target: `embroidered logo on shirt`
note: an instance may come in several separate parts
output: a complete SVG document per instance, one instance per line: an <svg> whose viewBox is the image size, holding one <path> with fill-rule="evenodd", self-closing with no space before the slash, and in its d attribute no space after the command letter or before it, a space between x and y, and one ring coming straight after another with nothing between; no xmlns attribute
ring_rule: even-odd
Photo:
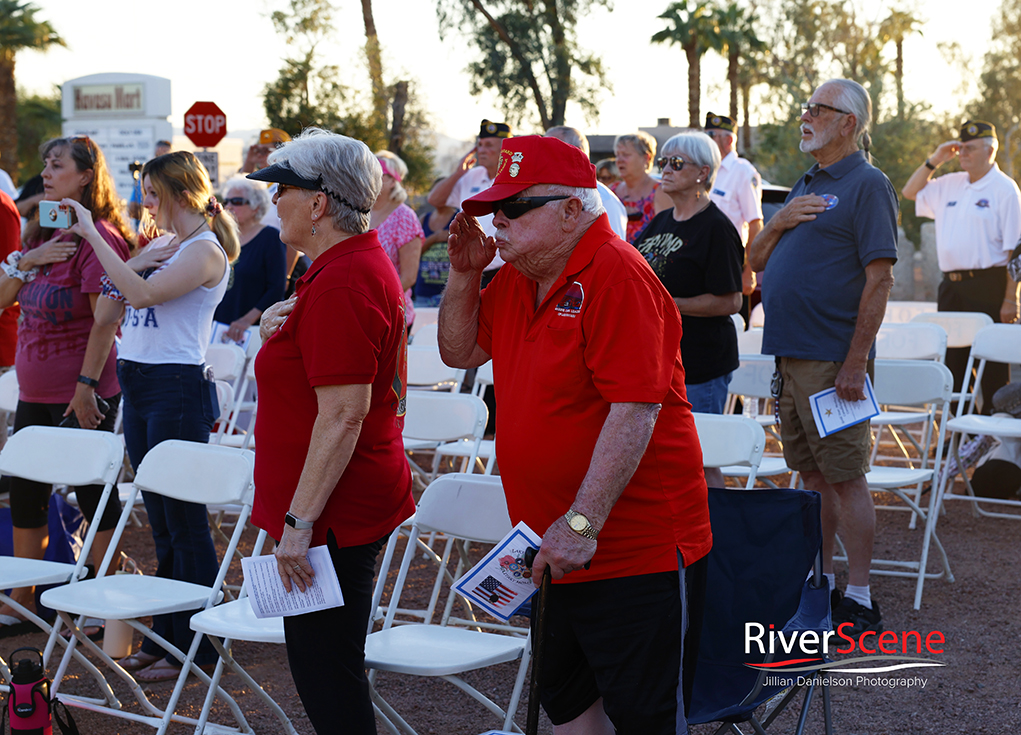
<svg viewBox="0 0 1021 735"><path fill-rule="evenodd" d="M828 210L832 209L836 207L839 201L838 197L834 195L828 194L824 194L820 196L825 201L825 209Z"/></svg>
<svg viewBox="0 0 1021 735"><path fill-rule="evenodd" d="M584 299L584 291L582 286L579 282L575 281L568 289L564 297L555 307L555 311L559 314L566 317L573 318L580 313Z"/></svg>
<svg viewBox="0 0 1021 735"><path fill-rule="evenodd" d="M990 208L990 202L984 198L979 200L975 203L977 207L982 208Z"/></svg>

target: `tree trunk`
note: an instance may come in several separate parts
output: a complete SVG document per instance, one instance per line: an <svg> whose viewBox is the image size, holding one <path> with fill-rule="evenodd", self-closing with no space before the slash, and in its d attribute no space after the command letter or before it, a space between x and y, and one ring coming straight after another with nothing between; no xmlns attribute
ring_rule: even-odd
<svg viewBox="0 0 1021 735"><path fill-rule="evenodd" d="M380 132L385 134L387 127L387 114L388 96L383 81L383 76L380 45L377 37L372 8L372 0L361 0L366 39L366 51L373 97L373 121L375 126Z"/></svg>
<svg viewBox="0 0 1021 735"><path fill-rule="evenodd" d="M531 66L525 57L520 47L509 34L503 26L482 4L481 0L471 0L471 4L484 16L492 29L509 48L512 55L519 64L527 78L540 118L542 129L545 130L552 126L549 110Z"/></svg>
<svg viewBox="0 0 1021 735"><path fill-rule="evenodd" d="M17 133L16 116L15 58L13 53L5 49L0 51L0 166L9 173L17 183L19 179L18 137Z"/></svg>
<svg viewBox="0 0 1021 735"><path fill-rule="evenodd" d="M729 115L735 124L738 120L738 74L739 54L737 48L731 48L729 53L728 66L728 78L730 95L729 106Z"/></svg>
<svg viewBox="0 0 1021 735"><path fill-rule="evenodd" d="M698 129L701 125L700 109L700 63L697 40L692 40L683 46L685 51L688 65L688 72L689 98L688 102L689 114L689 127Z"/></svg>
<svg viewBox="0 0 1021 735"><path fill-rule="evenodd" d="M905 104L903 86L903 39L898 38L896 42L896 58L895 77L897 100L898 119L903 120L905 112Z"/></svg>
<svg viewBox="0 0 1021 735"><path fill-rule="evenodd" d="M549 80L551 91L551 105L550 126L564 125L566 113L566 105L570 94L571 84L571 70L570 53L564 28L559 13L556 0L546 0L544 14L550 27L554 50L555 67Z"/></svg>
<svg viewBox="0 0 1021 735"><path fill-rule="evenodd" d="M392 126L390 134L388 149L400 158L405 137L404 132L404 123L405 111L408 99L408 81L399 81L394 88L394 96L392 110Z"/></svg>
<svg viewBox="0 0 1021 735"><path fill-rule="evenodd" d="M749 98L751 85L747 83L741 85L742 107L742 133L743 145L741 151L747 153L751 148L751 141L750 118L749 114L750 104Z"/></svg>

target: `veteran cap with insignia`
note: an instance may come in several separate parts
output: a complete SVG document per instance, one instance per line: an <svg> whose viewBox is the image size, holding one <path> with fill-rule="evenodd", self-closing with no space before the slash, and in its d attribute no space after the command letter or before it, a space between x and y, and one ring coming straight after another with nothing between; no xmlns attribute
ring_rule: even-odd
<svg viewBox="0 0 1021 735"><path fill-rule="evenodd" d="M969 120L962 125L960 131L960 140L963 142L981 138L996 138L996 131L994 125L988 122L979 120Z"/></svg>
<svg viewBox="0 0 1021 735"><path fill-rule="evenodd" d="M511 138L503 142L498 169L492 186L461 203L462 209L468 214L476 217L492 213L494 202L512 197L537 184L554 184L593 189L597 187L595 166L581 150L554 138L539 136L524 136Z"/></svg>
<svg viewBox="0 0 1021 735"><path fill-rule="evenodd" d="M480 127L479 138L511 138L511 129L506 123L494 122L484 119L481 123Z"/></svg>
<svg viewBox="0 0 1021 735"><path fill-rule="evenodd" d="M719 129L734 133L734 124L731 118L710 112L707 115L704 128L707 130L715 129Z"/></svg>

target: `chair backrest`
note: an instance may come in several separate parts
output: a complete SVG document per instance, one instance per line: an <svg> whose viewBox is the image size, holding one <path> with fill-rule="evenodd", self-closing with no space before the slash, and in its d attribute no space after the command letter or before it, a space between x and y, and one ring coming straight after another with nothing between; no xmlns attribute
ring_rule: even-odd
<svg viewBox="0 0 1021 735"><path fill-rule="evenodd" d="M448 473L434 480L425 490L416 509L414 521L423 533L440 532L458 538L481 543L496 543L509 533L512 527L500 477L454 473Z"/></svg>
<svg viewBox="0 0 1021 735"><path fill-rule="evenodd" d="M247 359L250 361L255 357L261 347L262 343L259 327L260 326L256 325L248 328L249 338L247 346L245 351Z"/></svg>
<svg viewBox="0 0 1021 735"><path fill-rule="evenodd" d="M738 332L737 338L738 342L738 351L740 355L756 355L761 354L763 336L764 330L760 327L754 327L742 332Z"/></svg>
<svg viewBox="0 0 1021 735"><path fill-rule="evenodd" d="M225 380L217 379L215 382L220 413L220 419L225 422L233 406L234 400L234 390L231 384Z"/></svg>
<svg viewBox="0 0 1021 735"><path fill-rule="evenodd" d="M449 367L442 361L437 346L423 347L409 346L407 350L407 378L409 386L434 386L440 384L448 384L451 392L457 392L464 377L464 370Z"/></svg>
<svg viewBox="0 0 1021 735"><path fill-rule="evenodd" d="M484 397L485 392L488 387L493 385L494 381L493 372L493 364L491 360L476 368L475 380L472 393L480 397Z"/></svg>
<svg viewBox="0 0 1021 735"><path fill-rule="evenodd" d="M906 323L912 321L917 314L929 312L936 312L938 307L936 302L908 301L897 301L889 300L887 304L885 313L883 323Z"/></svg>
<svg viewBox="0 0 1021 735"><path fill-rule="evenodd" d="M16 371L12 369L0 376L0 411L15 412L18 404L20 392Z"/></svg>
<svg viewBox="0 0 1021 735"><path fill-rule="evenodd" d="M205 355L205 363L212 368L215 379L231 382L235 381L244 371L246 356L245 350L234 344L212 344L207 347Z"/></svg>
<svg viewBox="0 0 1021 735"><path fill-rule="evenodd" d="M892 360L876 359L875 364L874 392L878 403L900 405L943 404L950 401L953 388L953 376L950 370L942 363L923 360Z"/></svg>
<svg viewBox="0 0 1021 735"><path fill-rule="evenodd" d="M749 321L752 328L760 328L764 327L765 314L764 311L764 306L761 302L751 309Z"/></svg>
<svg viewBox="0 0 1021 735"><path fill-rule="evenodd" d="M731 381L728 389L731 394L755 398L770 398L772 377L775 370L775 361L773 356L741 353L739 366L732 374Z"/></svg>
<svg viewBox="0 0 1021 735"><path fill-rule="evenodd" d="M722 467L732 465L750 466L756 468L760 465L765 446L765 433L761 425L755 420L742 416L693 413L697 432L699 437L705 467Z"/></svg>
<svg viewBox="0 0 1021 735"><path fill-rule="evenodd" d="M976 335L972 345L972 356L975 361L984 360L1013 364L1021 363L1021 324L993 324L983 329Z"/></svg>
<svg viewBox="0 0 1021 735"><path fill-rule="evenodd" d="M735 313L730 315L735 327L736 332L740 335L746 328L746 324L743 316L739 313Z"/></svg>
<svg viewBox="0 0 1021 735"><path fill-rule="evenodd" d="M438 345L438 323L434 322L423 326L414 332L411 344L417 347L434 346Z"/></svg>
<svg viewBox="0 0 1021 735"><path fill-rule="evenodd" d="M64 484L74 486L112 483L116 481L123 462L124 448L120 439L110 432L54 427L30 426L22 429L9 438L0 455L0 474L14 476L46 484Z"/></svg>
<svg viewBox="0 0 1021 735"><path fill-rule="evenodd" d="M943 327L947 334L947 348L967 348L971 346L974 339L978 332L985 327L993 324L993 320L986 314L979 312L923 312L912 317L911 322L923 322L937 324Z"/></svg>
<svg viewBox="0 0 1021 735"><path fill-rule="evenodd" d="M409 391L407 395L407 404L403 434L406 439L435 442L448 442L466 438L482 439L488 419L488 409L485 404L479 397L469 394L451 394L443 392Z"/></svg>
<svg viewBox="0 0 1021 735"><path fill-rule="evenodd" d="M248 450L177 440L167 440L150 449L139 466L133 484L139 489L186 501L207 504L252 504L254 453Z"/></svg>
<svg viewBox="0 0 1021 735"><path fill-rule="evenodd" d="M929 322L916 322L912 323L885 323L881 325L876 338L876 358L881 359L932 360L944 362L947 345L947 334L941 325Z"/></svg>

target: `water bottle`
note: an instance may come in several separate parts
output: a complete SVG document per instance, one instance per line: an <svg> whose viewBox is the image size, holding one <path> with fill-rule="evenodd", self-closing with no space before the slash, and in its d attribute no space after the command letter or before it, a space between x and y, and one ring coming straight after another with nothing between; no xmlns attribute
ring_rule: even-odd
<svg viewBox="0 0 1021 735"><path fill-rule="evenodd" d="M45 674L42 652L35 648L26 647L15 650L11 655L11 684L8 702L8 711L12 735L52 735L52 721L50 709L50 683ZM18 653L24 654L19 658Z"/></svg>

